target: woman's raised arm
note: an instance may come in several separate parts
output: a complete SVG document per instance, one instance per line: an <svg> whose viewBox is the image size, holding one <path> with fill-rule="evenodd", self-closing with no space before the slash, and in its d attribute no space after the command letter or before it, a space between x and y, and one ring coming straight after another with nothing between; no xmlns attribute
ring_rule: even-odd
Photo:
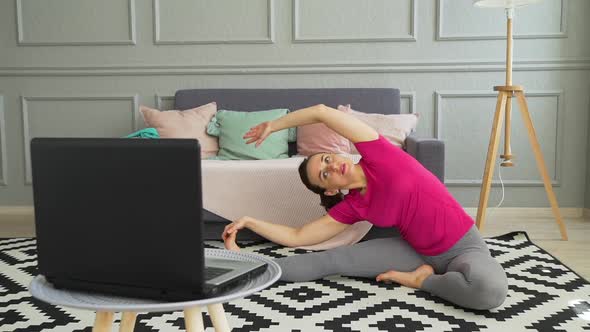
<svg viewBox="0 0 590 332"><path fill-rule="evenodd" d="M262 123L252 128L244 135L244 139L248 139L246 143L249 144L255 142L257 147L273 132L279 131L287 128L316 123L320 122L344 137L355 143L374 140L378 138L378 133L371 127L353 116L322 104L321 104L291 112L282 117L272 121Z"/></svg>

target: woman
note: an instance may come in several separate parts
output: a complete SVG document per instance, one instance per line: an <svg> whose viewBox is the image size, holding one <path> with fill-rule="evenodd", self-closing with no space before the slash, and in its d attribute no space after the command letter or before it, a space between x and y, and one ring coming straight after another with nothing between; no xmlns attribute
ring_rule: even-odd
<svg viewBox="0 0 590 332"><path fill-rule="evenodd" d="M354 143L362 158L356 165L349 159L330 153L318 153L304 160L299 169L302 180L309 189L321 195L322 205L329 211L326 215L299 228L294 228L246 217L241 218L227 226L222 235L226 248L239 251L235 241L237 232L245 227L278 244L293 247L317 244L331 238L357 221L366 220L379 227L397 227L402 237L371 240L348 246L276 260L283 270L282 281L308 281L335 274L371 278L385 282L396 282L405 286L424 290L465 308L485 310L500 306L507 296L507 279L502 267L492 256L472 220L437 178L401 149L393 145L369 126L349 115L324 105L317 105L290 113L274 121L262 123L250 129L244 136L247 144L256 143L257 147L273 132L292 127L321 122ZM344 197L340 190L349 190Z"/></svg>

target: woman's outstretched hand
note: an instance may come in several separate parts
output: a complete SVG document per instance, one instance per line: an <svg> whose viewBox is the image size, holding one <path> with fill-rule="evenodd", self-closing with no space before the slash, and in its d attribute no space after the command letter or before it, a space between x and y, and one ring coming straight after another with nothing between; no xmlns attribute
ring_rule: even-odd
<svg viewBox="0 0 590 332"><path fill-rule="evenodd" d="M240 250L239 246L236 243L236 236L239 230L245 227L247 222L252 218L249 217L243 217L233 222L225 227L222 236L226 249L236 251Z"/></svg>
<svg viewBox="0 0 590 332"><path fill-rule="evenodd" d="M237 245L236 240L236 236L237 232L233 232L225 237L224 240L224 245L227 250L236 251L240 251L240 247Z"/></svg>
<svg viewBox="0 0 590 332"><path fill-rule="evenodd" d="M229 235L233 234L237 234L238 231L243 228L246 227L247 222L251 220L252 218L245 216L235 221L230 224L225 226L222 236L222 239L225 240Z"/></svg>
<svg viewBox="0 0 590 332"><path fill-rule="evenodd" d="M271 122L267 121L259 124L256 126L251 128L242 138L247 139L246 144L250 144L256 142L255 146L257 147L272 133L272 129Z"/></svg>

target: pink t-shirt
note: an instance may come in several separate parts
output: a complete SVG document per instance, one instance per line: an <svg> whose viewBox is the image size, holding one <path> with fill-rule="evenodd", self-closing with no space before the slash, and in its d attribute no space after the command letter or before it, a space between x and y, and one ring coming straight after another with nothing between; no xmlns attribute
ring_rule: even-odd
<svg viewBox="0 0 590 332"><path fill-rule="evenodd" d="M354 144L362 157L359 163L365 174L367 181L366 191L362 196L359 190L353 189L345 196L344 200L329 210L328 214L337 221L348 224L366 220L379 227L397 227L401 235L418 253L428 256L438 255L448 250L473 226L474 222L438 179L411 156L400 148L392 144L380 134L378 139Z"/></svg>

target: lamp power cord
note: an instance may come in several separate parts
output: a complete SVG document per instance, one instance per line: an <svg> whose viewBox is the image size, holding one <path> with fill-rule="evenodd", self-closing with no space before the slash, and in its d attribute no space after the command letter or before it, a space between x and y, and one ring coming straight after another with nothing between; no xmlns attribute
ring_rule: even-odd
<svg viewBox="0 0 590 332"><path fill-rule="evenodd" d="M493 211L495 211L496 208L500 207L504 200L505 194L504 184L501 176L501 172L502 166L500 165L500 161L499 159L497 168L498 170L498 175L501 185L502 190L502 194L500 202L494 207L490 208L488 208L488 218L490 217Z"/></svg>

